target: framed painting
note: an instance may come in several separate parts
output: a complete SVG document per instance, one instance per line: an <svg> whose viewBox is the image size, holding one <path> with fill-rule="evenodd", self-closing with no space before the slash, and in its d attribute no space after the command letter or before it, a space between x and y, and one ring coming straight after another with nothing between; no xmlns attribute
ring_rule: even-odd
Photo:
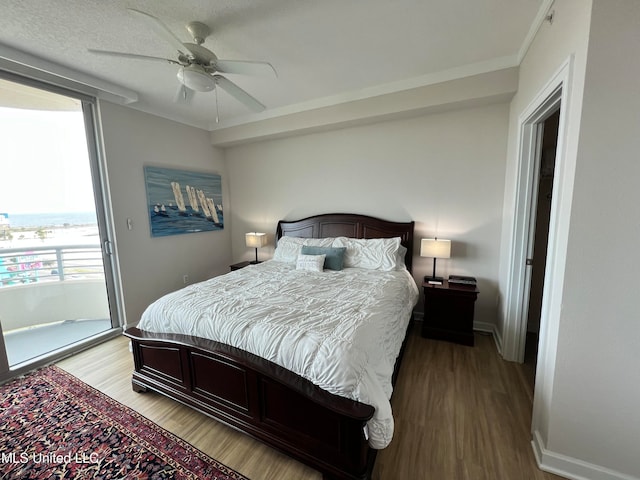
<svg viewBox="0 0 640 480"><path fill-rule="evenodd" d="M147 203L152 237L158 237L198 232L222 230L224 227L221 176L216 174L182 170L151 166L145 166L144 171L147 199Z"/></svg>

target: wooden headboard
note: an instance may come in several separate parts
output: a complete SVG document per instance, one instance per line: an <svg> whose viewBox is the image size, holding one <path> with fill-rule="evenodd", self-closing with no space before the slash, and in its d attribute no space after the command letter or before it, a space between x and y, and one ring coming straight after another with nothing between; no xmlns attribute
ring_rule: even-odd
<svg viewBox="0 0 640 480"><path fill-rule="evenodd" d="M410 272L412 268L414 222L392 222L364 215L352 214L322 214L294 221L282 220L278 222L276 233L277 240L283 236L290 236L310 238L343 237L371 239L369 238L385 238L400 237L401 243L407 250L405 257L405 264Z"/></svg>

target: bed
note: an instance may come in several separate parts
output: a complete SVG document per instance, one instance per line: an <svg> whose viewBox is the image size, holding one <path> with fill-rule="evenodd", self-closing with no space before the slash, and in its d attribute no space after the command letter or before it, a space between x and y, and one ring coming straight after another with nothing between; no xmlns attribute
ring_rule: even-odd
<svg viewBox="0 0 640 480"><path fill-rule="evenodd" d="M399 369L406 332L418 294L411 276L414 222L392 222L356 214L325 214L294 221L279 221L276 232L278 246L273 259L186 288L161 298L147 309L138 327L125 330L131 340L135 367L132 379L134 391L154 390L190 406L260 440L322 472L325 479L369 479L377 450L389 442L394 428L389 399ZM328 263L335 250L344 250L344 269ZM372 268L358 268L373 261ZM320 252L330 253L328 257L317 257ZM366 256L372 247L376 257ZM378 246L384 250L378 259ZM309 267L302 260L316 264Z"/></svg>

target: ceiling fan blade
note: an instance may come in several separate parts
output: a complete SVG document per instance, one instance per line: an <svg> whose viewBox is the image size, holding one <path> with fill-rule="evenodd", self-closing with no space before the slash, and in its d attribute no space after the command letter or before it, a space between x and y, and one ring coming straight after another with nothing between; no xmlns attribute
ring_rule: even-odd
<svg viewBox="0 0 640 480"><path fill-rule="evenodd" d="M174 60L158 57L135 54L120 52L100 50L88 49L90 53L101 55L127 58L139 60L144 60L175 64L181 64Z"/></svg>
<svg viewBox="0 0 640 480"><path fill-rule="evenodd" d="M234 98L242 103L250 109L256 112L260 112L266 109L266 107L256 99L232 82L220 75L214 75L216 82L216 84Z"/></svg>
<svg viewBox="0 0 640 480"><path fill-rule="evenodd" d="M195 91L187 87L183 84L180 84L175 97L174 102L180 104L190 104L195 94Z"/></svg>
<svg viewBox="0 0 640 480"><path fill-rule="evenodd" d="M267 76L277 78L277 72L271 64L266 62L250 61L222 60L219 59L215 61L214 66L218 72L222 73L239 74L245 74L263 76Z"/></svg>
<svg viewBox="0 0 640 480"><path fill-rule="evenodd" d="M189 50L184 45L164 23L154 16L138 10L129 8L129 11L136 15L148 24L154 31L158 35L174 47L180 54L184 55Z"/></svg>

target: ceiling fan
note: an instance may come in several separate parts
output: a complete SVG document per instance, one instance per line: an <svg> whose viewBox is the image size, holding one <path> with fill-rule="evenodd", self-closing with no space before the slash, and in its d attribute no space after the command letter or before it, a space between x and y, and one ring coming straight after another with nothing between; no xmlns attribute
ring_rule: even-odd
<svg viewBox="0 0 640 480"><path fill-rule="evenodd" d="M157 18L144 12L133 9L127 9L132 13L148 24L155 32L177 50L177 59L172 59L129 53L91 49L87 51L96 54L159 62L166 62L180 66L176 76L180 82L176 97L176 101L184 103L190 102L196 92L208 92L213 90L218 86L234 98L255 112L263 111L266 107L259 101L221 74L244 74L276 77L277 73L271 64L266 62L227 60L218 59L214 53L202 45L212 31L206 24L196 21L188 23L186 27L193 38L193 43L184 43L179 40L168 27Z"/></svg>

